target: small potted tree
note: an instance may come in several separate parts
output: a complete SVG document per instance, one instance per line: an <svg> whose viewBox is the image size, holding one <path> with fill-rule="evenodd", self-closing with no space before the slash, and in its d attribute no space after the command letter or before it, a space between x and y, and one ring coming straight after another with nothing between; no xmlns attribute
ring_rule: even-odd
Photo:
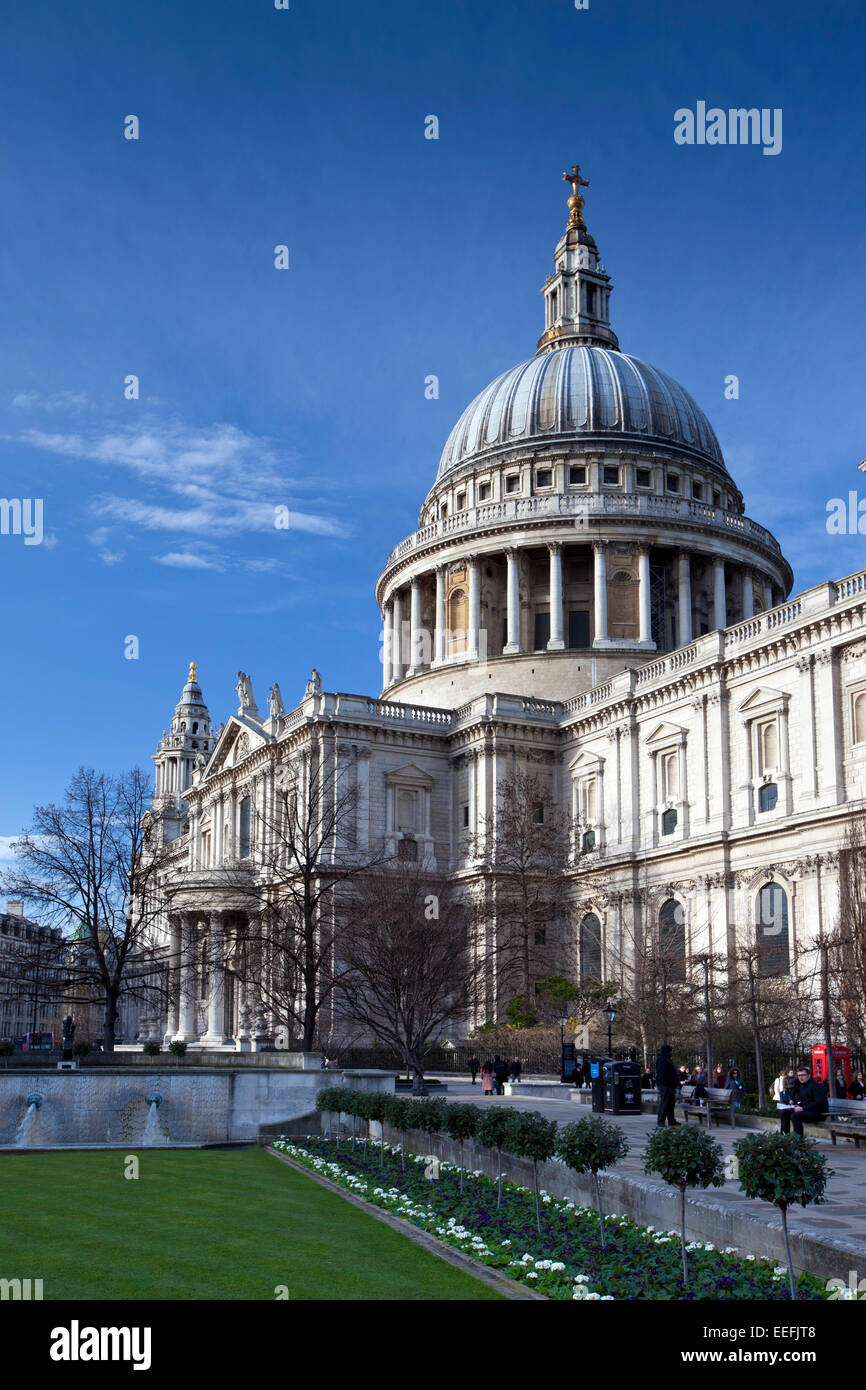
<svg viewBox="0 0 866 1390"><path fill-rule="evenodd" d="M159 1042L152 1040L143 1043L142 1050L143 1054L150 1057L159 1056L161 1049Z"/></svg>
<svg viewBox="0 0 866 1390"><path fill-rule="evenodd" d="M549 1160L555 1153L557 1127L556 1120L547 1120L538 1112L521 1113L512 1110L506 1136L505 1147L516 1155L530 1159L533 1165L533 1177L538 1235L542 1234L538 1180L538 1163Z"/></svg>
<svg viewBox="0 0 866 1390"><path fill-rule="evenodd" d="M464 1189L464 1142L475 1135L477 1123L481 1113L478 1107L470 1104L446 1104L444 1111L444 1128L451 1139L459 1143L459 1191L462 1195Z"/></svg>
<svg viewBox="0 0 866 1390"><path fill-rule="evenodd" d="M667 1183L678 1188L680 1193L680 1225L684 1288L688 1281L688 1269L685 1227L685 1201L687 1187L720 1187L724 1185L723 1151L720 1144L713 1140L708 1131L701 1128L680 1125L675 1128L661 1127L655 1130L646 1147L644 1169L646 1173L658 1173Z"/></svg>
<svg viewBox="0 0 866 1390"><path fill-rule="evenodd" d="M556 1153L569 1168L578 1173L590 1172L593 1176L597 1211L599 1219L602 1249L606 1248L605 1229L599 1181L599 1173L611 1166L628 1153L629 1147L623 1130L600 1116L588 1116L566 1126L559 1131L556 1149Z"/></svg>
<svg viewBox="0 0 866 1390"><path fill-rule="evenodd" d="M502 1154L512 1117L508 1109L504 1107L488 1108L479 1111L475 1134L476 1141L488 1149L495 1149L497 1153L497 1208L501 1208L502 1184Z"/></svg>
<svg viewBox="0 0 866 1390"><path fill-rule="evenodd" d="M405 1174L405 1136L408 1129L412 1127L412 1102L405 1098L395 1094L386 1096L386 1105L385 1118L388 1124L400 1133L401 1139L401 1171Z"/></svg>
<svg viewBox="0 0 866 1390"><path fill-rule="evenodd" d="M740 1188L747 1196L771 1203L779 1208L788 1268L791 1299L797 1299L796 1283L787 1222L787 1209L792 1204L809 1205L823 1202L827 1178L833 1174L814 1142L792 1133L758 1132L735 1142L734 1151L737 1159Z"/></svg>

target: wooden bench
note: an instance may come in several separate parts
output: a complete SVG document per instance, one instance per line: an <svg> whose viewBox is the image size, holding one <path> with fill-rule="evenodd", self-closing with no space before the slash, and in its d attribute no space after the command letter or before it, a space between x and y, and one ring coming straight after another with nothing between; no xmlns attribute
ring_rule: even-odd
<svg viewBox="0 0 866 1390"><path fill-rule="evenodd" d="M847 1139L853 1139L856 1149L860 1148L861 1139L866 1139L866 1101L859 1101L828 1099L829 1115L822 1123L829 1133L834 1146L837 1142L837 1136L840 1135Z"/></svg>
<svg viewBox="0 0 866 1390"><path fill-rule="evenodd" d="M725 1088L707 1087L707 1096L702 1105L694 1099L694 1087L683 1087L679 1101L686 1123L694 1113L697 1117L699 1125L706 1118L708 1128L712 1125L714 1116L719 1121L725 1117L732 1127L736 1127L734 1099L733 1092Z"/></svg>

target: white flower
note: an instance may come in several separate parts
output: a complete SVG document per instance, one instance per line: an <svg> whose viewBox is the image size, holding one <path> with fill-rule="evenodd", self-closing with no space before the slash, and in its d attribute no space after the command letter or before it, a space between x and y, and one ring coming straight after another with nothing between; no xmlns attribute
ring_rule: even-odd
<svg viewBox="0 0 866 1390"><path fill-rule="evenodd" d="M574 1276L574 1282L578 1284L583 1284L589 1282L589 1277L585 1275L581 1274L581 1275Z"/></svg>
<svg viewBox="0 0 866 1390"><path fill-rule="evenodd" d="M537 1274L533 1272L528 1272L525 1277L529 1280L534 1280L538 1278Z"/></svg>

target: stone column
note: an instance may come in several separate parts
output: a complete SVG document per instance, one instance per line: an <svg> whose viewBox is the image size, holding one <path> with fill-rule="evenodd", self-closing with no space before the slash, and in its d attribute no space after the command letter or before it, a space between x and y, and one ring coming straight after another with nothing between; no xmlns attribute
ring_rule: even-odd
<svg viewBox="0 0 866 1390"><path fill-rule="evenodd" d="M779 791L783 815L790 815L793 809L792 802L792 780L790 770L789 717L788 703L786 699L780 709L778 715L778 757L779 761L778 774Z"/></svg>
<svg viewBox="0 0 866 1390"><path fill-rule="evenodd" d="M563 596L562 573L562 545L558 542L548 543L550 572L549 584L550 636L546 650L562 650L566 647L563 638Z"/></svg>
<svg viewBox="0 0 866 1390"><path fill-rule="evenodd" d="M595 624L594 645L608 641L606 552L604 542L595 542L593 546L594 554L594 592Z"/></svg>
<svg viewBox="0 0 866 1390"><path fill-rule="evenodd" d="M421 629L421 578L417 576L411 580L410 597L410 666L406 674L412 676L421 672L423 665L423 655L422 651L423 637Z"/></svg>
<svg viewBox="0 0 866 1390"><path fill-rule="evenodd" d="M469 611L467 641L467 652L471 658L477 659L479 654L480 622L480 568L478 556L469 556L468 561L469 570L468 603Z"/></svg>
<svg viewBox="0 0 866 1390"><path fill-rule="evenodd" d="M182 927L180 973L179 1022L176 1040L188 1042L195 1040L195 1000L196 974L194 954L195 915L185 911L182 915Z"/></svg>
<svg viewBox="0 0 866 1390"><path fill-rule="evenodd" d="M211 911L209 915L209 985L207 1031L200 1041L207 1046L222 1046L224 1039L224 1005L225 991L224 968L224 940L223 917L221 911Z"/></svg>
<svg viewBox="0 0 866 1390"><path fill-rule="evenodd" d="M640 548L638 557L639 571L639 640L641 644L652 645L651 601L650 582L650 557L648 548Z"/></svg>
<svg viewBox="0 0 866 1390"><path fill-rule="evenodd" d="M392 643L392 683L403 679L403 614L401 593L396 591L393 598Z"/></svg>
<svg viewBox="0 0 866 1390"><path fill-rule="evenodd" d="M356 812L356 844L360 852L366 851L369 847L369 808L370 786L370 753L368 749L357 749L357 784L358 790Z"/></svg>
<svg viewBox="0 0 866 1390"><path fill-rule="evenodd" d="M818 793L818 752L816 734L815 705L811 655L803 655L797 658L795 665L800 674L800 703L801 719L798 742L801 753L801 779L800 798L814 800Z"/></svg>
<svg viewBox="0 0 866 1390"><path fill-rule="evenodd" d="M693 639L690 557L687 552L680 552L678 556L678 640L680 646L688 645Z"/></svg>
<svg viewBox="0 0 866 1390"><path fill-rule="evenodd" d="M393 611L391 601L385 603L383 614L384 621L383 644L383 691L392 683L393 646Z"/></svg>
<svg viewBox="0 0 866 1390"><path fill-rule="evenodd" d="M439 564L435 571L436 592L435 597L435 627L434 650L433 655L435 665L445 661L446 654L445 567Z"/></svg>
<svg viewBox="0 0 866 1390"><path fill-rule="evenodd" d="M179 1000L180 978L179 966L181 950L181 924L177 915L171 914L169 921L169 957L167 977L167 988L168 998L166 1027L163 1043L166 1047L176 1036L179 1024Z"/></svg>
<svg viewBox="0 0 866 1390"><path fill-rule="evenodd" d="M506 551L507 570L506 589L507 613L507 640L503 654L517 654L522 650L520 640L519 556L519 550L515 547L509 547Z"/></svg>
<svg viewBox="0 0 866 1390"><path fill-rule="evenodd" d="M764 586L765 608L768 610L774 607L774 602L773 587L771 581L765 581Z"/></svg>
<svg viewBox="0 0 866 1390"><path fill-rule="evenodd" d="M725 579L725 563L723 559L714 558L713 562L714 572L713 613L714 627L720 630L725 628L727 624Z"/></svg>
<svg viewBox="0 0 866 1390"><path fill-rule="evenodd" d="M742 578L743 594L743 619L751 619L754 615L754 597L753 578L750 570L744 570Z"/></svg>

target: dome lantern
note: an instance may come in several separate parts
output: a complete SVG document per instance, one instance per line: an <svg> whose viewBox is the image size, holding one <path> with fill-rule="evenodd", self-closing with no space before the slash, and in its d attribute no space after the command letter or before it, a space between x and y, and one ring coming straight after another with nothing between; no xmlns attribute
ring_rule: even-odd
<svg viewBox="0 0 866 1390"><path fill-rule="evenodd" d="M570 173L564 172L562 177L574 190L567 201L570 213L568 225L556 248L554 257L555 273L547 279L542 290L545 303L545 330L537 345L538 354L545 353L561 347L581 344L618 349L618 340L610 325L610 295L612 286L604 267L600 262L596 242L587 229L583 217L584 200L579 190L589 186L589 181L581 178L579 165L574 165Z"/></svg>

